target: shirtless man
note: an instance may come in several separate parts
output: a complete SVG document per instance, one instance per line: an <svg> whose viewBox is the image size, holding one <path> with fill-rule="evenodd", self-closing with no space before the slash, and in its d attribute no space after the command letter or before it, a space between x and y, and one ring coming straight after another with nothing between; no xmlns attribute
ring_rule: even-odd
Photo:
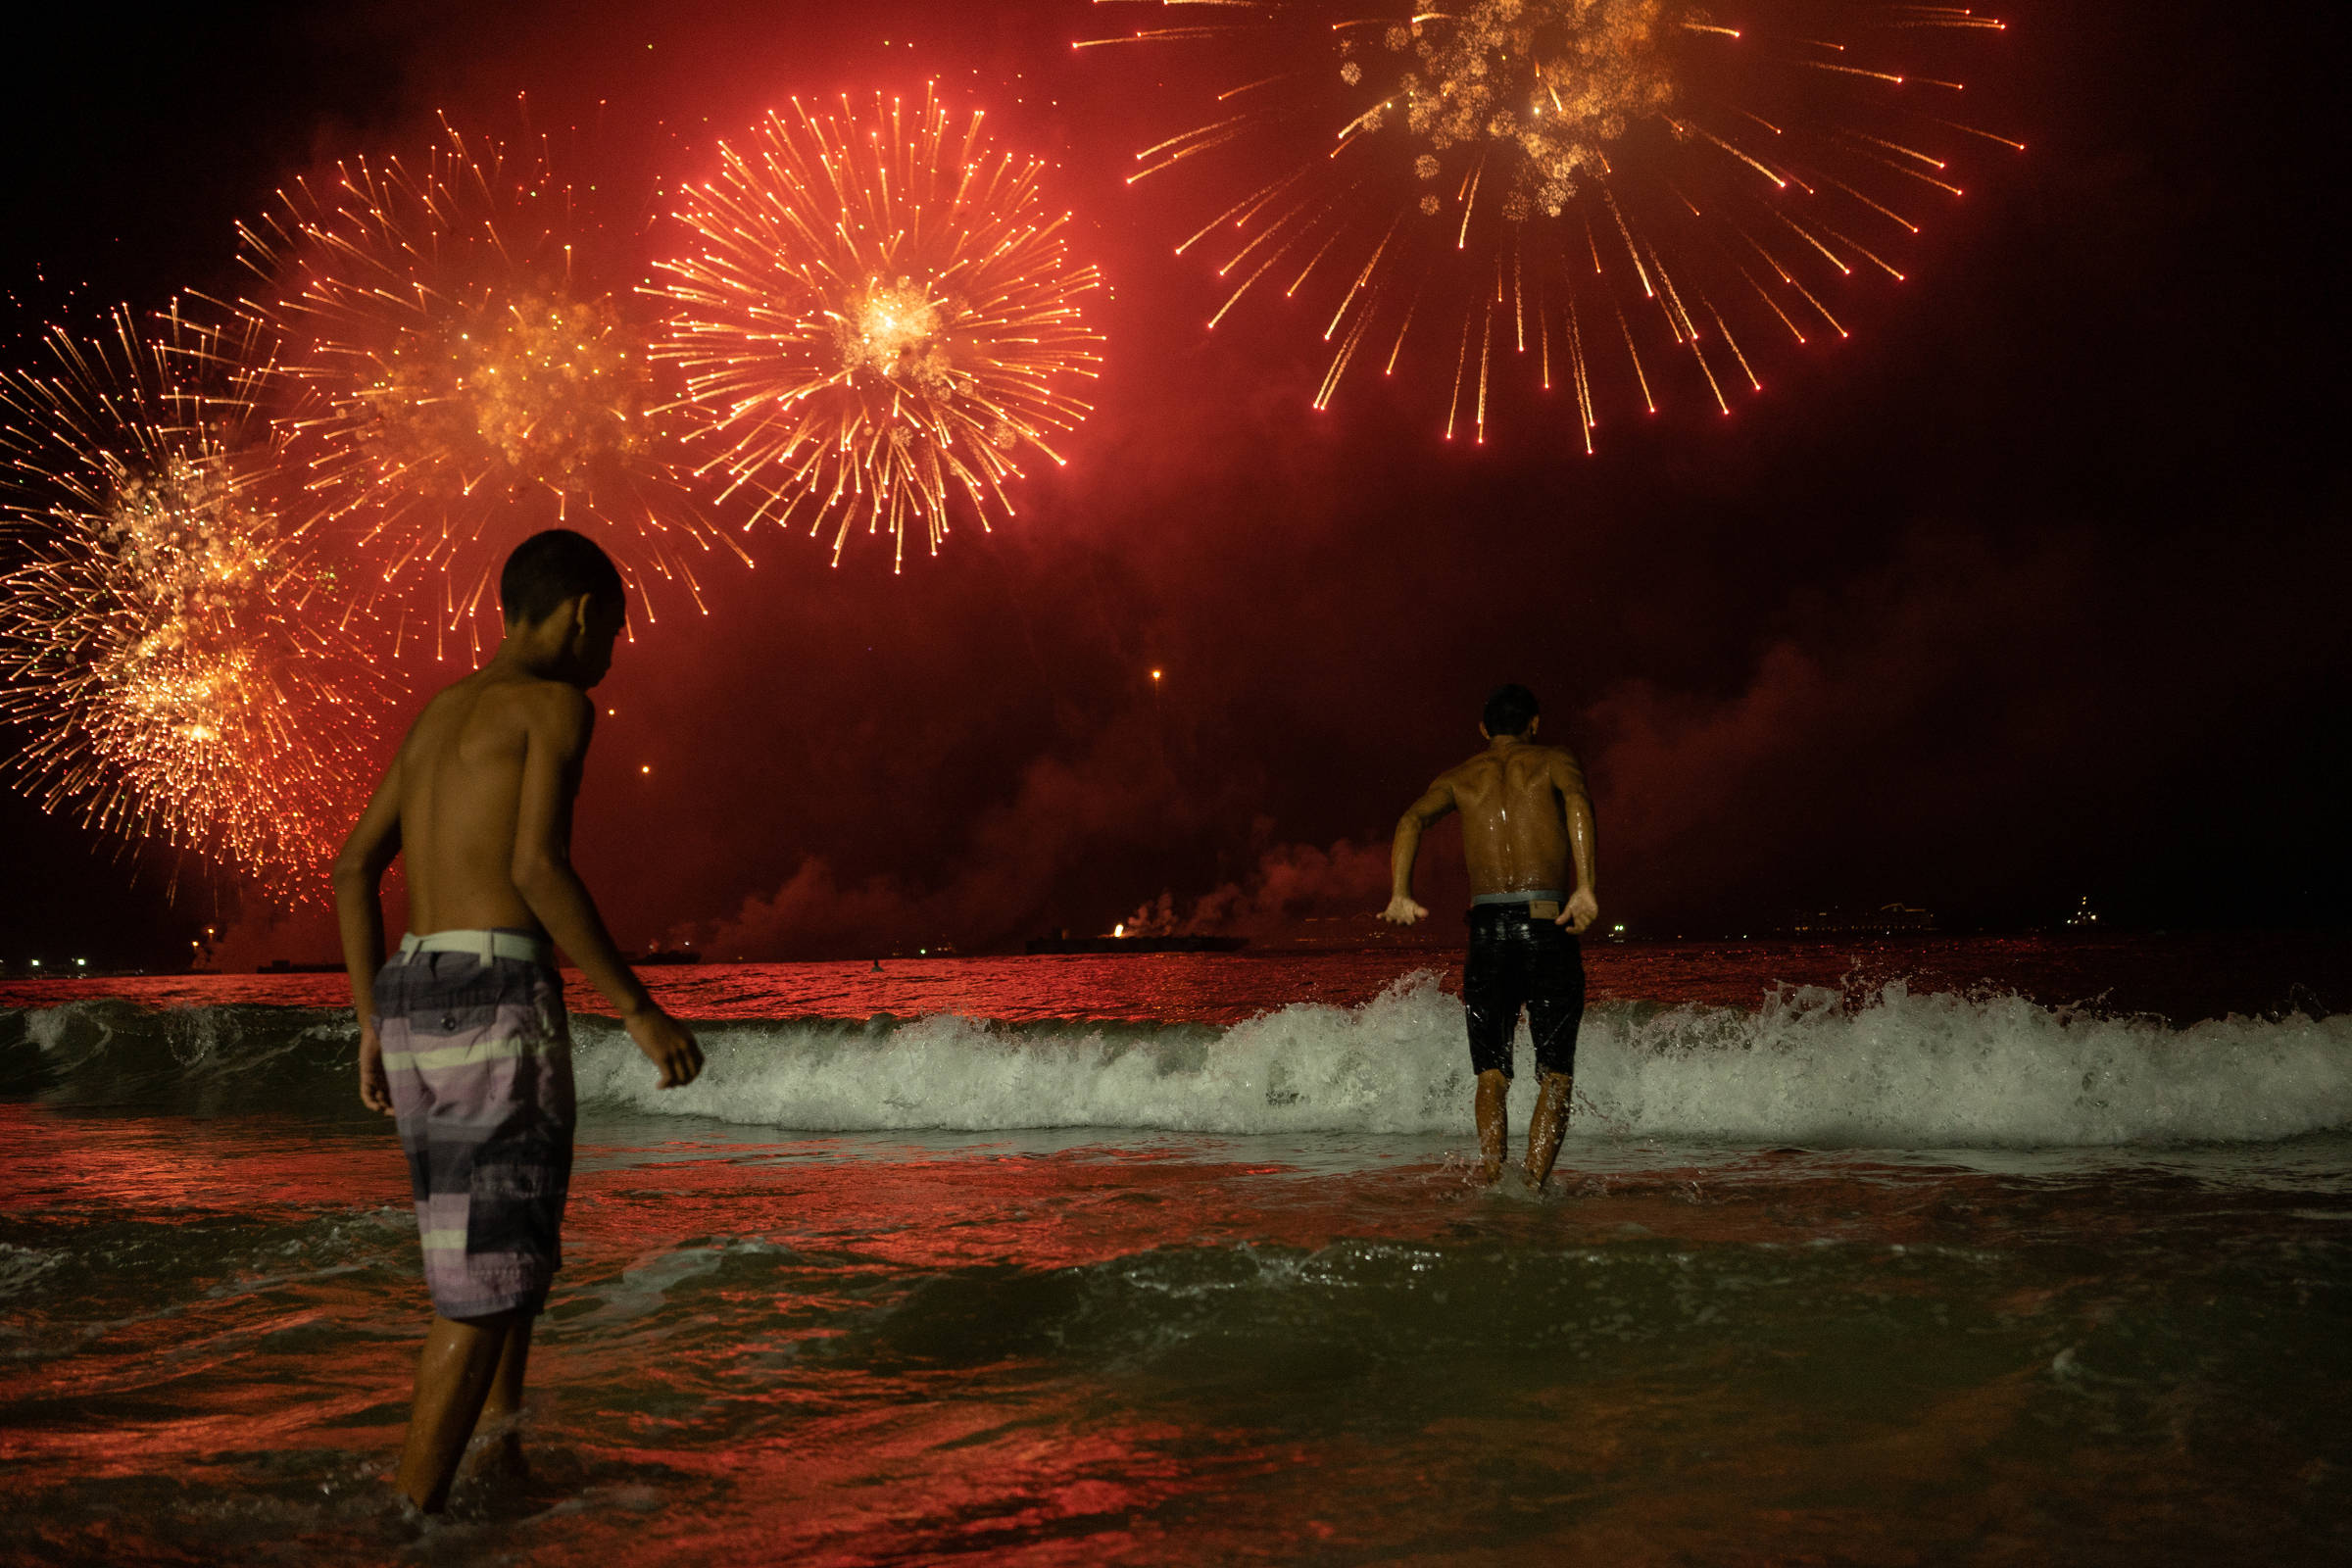
<svg viewBox="0 0 2352 1568"><path fill-rule="evenodd" d="M436 1312L420 1358L398 1486L423 1511L439 1512L475 1424L486 1414L513 1446L532 1328L560 1261L560 1228L568 1188L574 1112L569 1038L555 950L560 947L612 1005L667 1089L694 1080L704 1060L692 1034L659 1007L623 960L568 858L571 812L596 711L586 693L606 675L626 612L623 585L610 559L585 536L558 528L523 541L502 570L505 639L488 664L434 696L413 727L336 860L333 875L342 943L361 1028L360 1096L368 1108L396 1116L412 1178L428 1285ZM379 886L391 860L405 855L412 930L387 963Z"/></svg>
<svg viewBox="0 0 2352 1568"><path fill-rule="evenodd" d="M1552 1166L1568 1120L1575 1046L1585 999L1579 935L1597 919L1593 816L1582 769L1568 749L1535 745L1540 707L1529 689L1512 683L1498 688L1486 703L1481 730L1488 749L1440 776L1397 822L1392 854L1393 896L1383 918L1409 926L1429 912L1411 898L1411 877L1423 831L1449 811L1460 811L1473 900L1462 992L1476 1079L1476 1118L1485 1182L1499 1180L1506 1148L1505 1114L1512 1072L1512 1039L1523 1004L1530 1016L1541 1085L1528 1133L1524 1171L1530 1186L1541 1189ZM1571 856L1577 885L1566 891Z"/></svg>

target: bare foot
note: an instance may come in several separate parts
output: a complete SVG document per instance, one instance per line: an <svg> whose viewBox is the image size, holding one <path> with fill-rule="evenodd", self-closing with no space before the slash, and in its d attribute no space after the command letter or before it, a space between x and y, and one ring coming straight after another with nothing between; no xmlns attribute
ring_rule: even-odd
<svg viewBox="0 0 2352 1568"><path fill-rule="evenodd" d="M1502 1173L1502 1164L1496 1160L1490 1160L1482 1163L1480 1170L1480 1185L1493 1186L1500 1181Z"/></svg>

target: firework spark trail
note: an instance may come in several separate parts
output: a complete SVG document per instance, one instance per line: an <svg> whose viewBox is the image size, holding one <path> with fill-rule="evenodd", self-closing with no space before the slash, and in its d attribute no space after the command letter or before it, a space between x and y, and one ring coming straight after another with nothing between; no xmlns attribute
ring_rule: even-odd
<svg viewBox="0 0 2352 1568"><path fill-rule="evenodd" d="M813 115L798 101L762 121L739 146L721 143L718 177L685 189L677 217L692 239L690 252L660 264L670 321L657 355L683 366L690 397L680 408L706 454L696 471L754 501L751 521L807 522L811 536L832 525L835 564L853 529L894 536L894 570L916 524L936 556L958 496L983 527L1014 511L1005 489L1025 446L1062 463L1050 442L1091 412L1071 383L1097 375L1102 337L1082 320L1080 303L1101 278L1067 257L1066 218L1044 215L1040 161L990 148L978 114L958 132L931 91L916 114L879 98L863 117L844 99L838 117Z"/></svg>
<svg viewBox="0 0 2352 1568"><path fill-rule="evenodd" d="M437 637L464 624L478 655L481 611L506 551L523 535L556 521L596 529L641 599L654 578L676 583L700 606L695 561L724 537L707 523L679 479L670 443L648 413L659 401L644 337L627 311L635 296L600 287L586 259L600 238L540 148L515 155L492 138L468 139L447 122L423 169L363 160L338 167L334 180L281 190L282 211L240 230L243 261L269 287L235 309L285 335L275 416L327 522L354 533L390 584L426 579Z"/></svg>
<svg viewBox="0 0 2352 1568"><path fill-rule="evenodd" d="M1368 332L1389 343L1387 372L1416 364L1403 342L1414 334L1446 400L1448 438L1458 422L1484 441L1489 396L1501 397L1499 357L1535 354L1547 389L1554 343L1563 351L1589 451L1600 394L1654 412L1673 363L1727 415L1724 371L1761 390L1751 324L1804 342L1799 318L1836 322L1820 298L1865 264L1900 282L1893 250L1919 234L1918 201L1958 197L1957 162L1971 137L2023 151L2022 144L1961 122L1946 63L1959 34L1998 35L2001 23L1960 8L1805 0L1095 0L1098 5L1152 6L1182 23L1078 44L1194 49L1223 89L1204 123L1144 149L1131 178L1225 180L1201 205L1226 210L1178 253L1221 232L1228 250L1210 261L1229 287L1211 319L1222 320L1275 264L1290 260L1288 295L1325 288L1312 318L1334 349L1313 402L1328 407ZM1578 325L1614 317L1624 325L1624 356L1587 357L1602 345ZM1504 334L1494 332L1497 278L1509 279ZM1757 235L1802 240L1786 266ZM1229 204L1236 183L1255 194Z"/></svg>
<svg viewBox="0 0 2352 1568"><path fill-rule="evenodd" d="M87 339L51 327L48 371L0 370L0 524L14 537L13 567L0 577L0 713L29 738L4 766L14 786L44 807L124 839L157 838L255 881L289 903L323 895L322 871L366 791L375 715L388 708L390 689L348 628L337 580L297 519L271 503L277 471L254 390L268 372L266 342L252 333L222 335L166 316L148 332L119 310L103 334Z"/></svg>

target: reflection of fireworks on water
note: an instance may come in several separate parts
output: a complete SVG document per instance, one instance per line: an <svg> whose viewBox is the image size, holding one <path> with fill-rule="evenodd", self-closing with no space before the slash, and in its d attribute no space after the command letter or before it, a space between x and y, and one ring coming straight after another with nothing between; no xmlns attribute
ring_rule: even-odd
<svg viewBox="0 0 2352 1568"><path fill-rule="evenodd" d="M512 158L494 141L471 144L448 126L421 172L394 161L344 166L331 187L296 186L264 230L243 229L246 264L271 285L267 301L242 307L286 334L280 421L327 517L350 521L390 581L417 564L442 566L444 623L476 615L508 547L552 520L608 524L606 545L640 588L648 574L676 578L700 601L685 546L708 549L714 538L686 501L647 417L654 385L645 347L613 295L583 279L574 256L586 230L544 158Z"/></svg>
<svg viewBox="0 0 2352 1568"><path fill-rule="evenodd" d="M339 625L333 574L317 566L309 541L268 502L267 423L253 406L257 341L216 336L168 318L149 335L119 311L108 334L87 341L51 329L52 374L0 370L0 446L11 495L0 514L20 544L0 591L0 713L30 737L8 764L17 787L45 807L122 836L162 838L300 899L340 838L366 785L366 753L386 692L364 652Z"/></svg>
<svg viewBox="0 0 2352 1568"><path fill-rule="evenodd" d="M1821 0L1096 0L1164 7L1170 24L1093 43L1191 41L1217 51L1232 85L1207 122L1140 153L1142 178L1219 149L1280 151L1181 252L1224 234L1218 273L1232 285L1211 325L1254 286L1307 294L1333 352L1314 405L1323 408L1357 362L1394 373L1411 342L1435 346L1451 377L1446 435L1465 425L1483 439L1497 355L1527 355L1547 390L1558 375L1572 385L1589 452L1599 403L1611 383L1654 413L1668 351L1687 360L1725 414L1731 386L1760 387L1751 354L1755 329L1802 343L1824 329L1845 335L1824 298L1829 285L1865 269L1900 279L1892 249L1918 232L1916 199L1957 197L1951 146L1979 141L2020 146L1953 120L1958 83L1918 74L1907 62L1960 34L1999 30L2001 24L1957 7L1863 6Z"/></svg>
<svg viewBox="0 0 2352 1568"><path fill-rule="evenodd" d="M841 118L771 114L741 148L723 145L719 178L686 190L679 215L698 249L664 265L672 320L662 354L684 365L701 437L714 454L701 466L760 499L755 514L787 523L806 511L813 534L831 521L835 562L853 526L891 531L901 560L907 526L919 519L934 553L949 527L951 496L963 495L982 523L1012 511L1004 486L1025 442L1060 462L1046 442L1089 412L1067 389L1072 378L1094 375L1102 337L1081 322L1078 299L1100 283L1095 270L1068 262L1061 219L1041 215L1040 163L989 152L977 114L959 134L928 94L918 117L878 101L869 123L844 106Z"/></svg>

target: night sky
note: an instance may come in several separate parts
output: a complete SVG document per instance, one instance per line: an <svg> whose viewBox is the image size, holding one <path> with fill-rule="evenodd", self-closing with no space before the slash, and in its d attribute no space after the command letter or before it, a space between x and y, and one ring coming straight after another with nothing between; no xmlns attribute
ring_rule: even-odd
<svg viewBox="0 0 2352 1568"><path fill-rule="evenodd" d="M288 178L350 155L421 149L436 110L489 131L551 130L585 159L617 228L661 212L655 179L705 174L712 143L788 97L941 88L953 108L985 107L1001 142L1053 158L1052 193L1113 286L1092 314L1110 338L1098 414L1014 493L1020 515L891 573L887 542L855 541L840 569L798 533L754 535L757 571L713 564L707 617L671 606L619 656L583 796L578 861L624 944L691 941L711 956L809 957L1102 928L1166 892L1178 916L1279 938L1305 915L1366 914L1382 902L1388 831L1431 776L1476 747L1479 701L1500 679L1531 684L1595 782L1604 917L1648 933L1740 930L1795 906L1926 904L1955 927L2050 925L2082 896L2127 926L2339 925L2352 854L2340 331L2340 8L2020 3L1970 92L1973 117L2031 145L1976 161L1966 200L1936 211L1901 286L1859 279L1843 301L1855 336L1781 355L1732 418L1685 392L1652 420L1608 409L1589 459L1564 403L1520 397L1484 447L1441 442L1442 395L1359 380L1317 415L1321 320L1253 301L1209 334L1216 281L1171 245L1206 217L1123 182L1136 149L1200 118L1158 57L1069 48L1107 24L1086 4L463 5L187 7L125 29L100 8L63 8L0 103L12 155L0 264L21 335L45 317L236 285L232 227ZM0 806L0 953L156 961L235 905L153 853L123 857L10 794ZM323 916L269 931L247 914L224 959L327 956ZM1423 851L1430 903L1459 897L1452 835Z"/></svg>

